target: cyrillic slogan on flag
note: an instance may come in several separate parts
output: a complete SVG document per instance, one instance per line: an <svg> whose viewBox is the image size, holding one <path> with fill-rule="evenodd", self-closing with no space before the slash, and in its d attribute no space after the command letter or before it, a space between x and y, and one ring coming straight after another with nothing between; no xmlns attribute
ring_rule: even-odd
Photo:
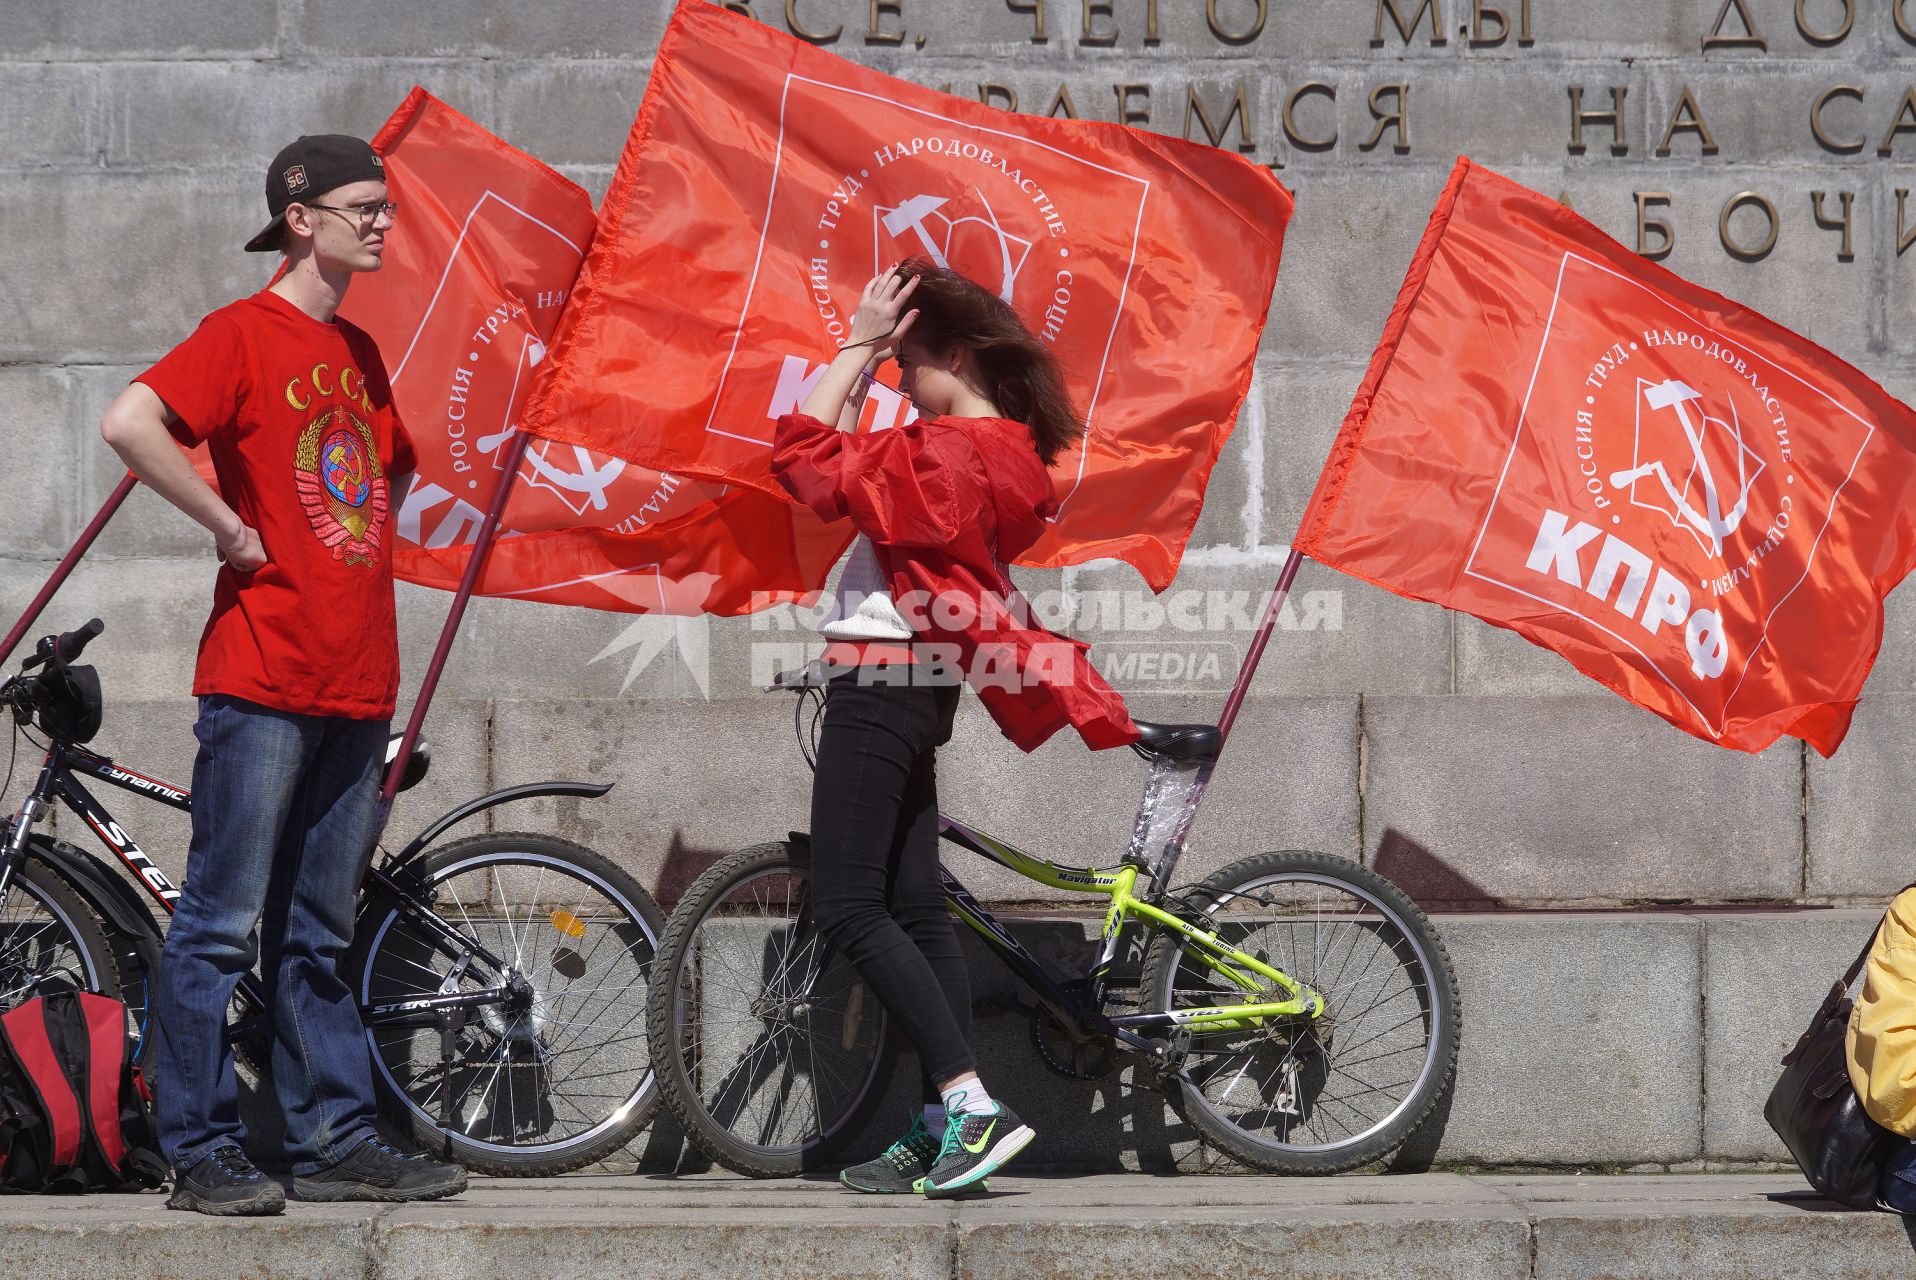
<svg viewBox="0 0 1916 1280"><path fill-rule="evenodd" d="M1587 674L1694 735L1750 752L1790 733L1828 756L1840 743L1881 642L1884 598L1916 564L1916 415L1852 366L1760 315L1644 260L1556 202L1461 159L1434 213L1377 350L1304 516L1296 546L1308 556L1399 593L1466 611L1554 650Z"/></svg>
<svg viewBox="0 0 1916 1280"><path fill-rule="evenodd" d="M1204 486L1246 394L1292 201L1270 172L1233 153L1109 124L1011 114L883 75L701 0L680 4L656 56L642 109L603 204L600 230L554 345L558 365L528 407L528 426L538 434L668 471L780 493L768 467L775 419L796 409L847 329L864 283L885 266L915 254L953 267L1000 293L1058 355L1088 432L1054 469L1059 519L1021 562L1049 566L1106 556L1127 559L1158 589L1168 586L1201 509ZM912 411L888 385L867 403L867 430L907 421Z"/></svg>
<svg viewBox="0 0 1916 1280"><path fill-rule="evenodd" d="M394 571L408 581L451 589L461 578L485 511L498 488L513 435L595 231L596 216L586 191L416 87L373 141L385 159L389 196L401 209L388 239L382 270L356 281L340 312L379 342L400 413L420 454L419 473L400 505ZM846 539L811 516L749 489L730 492L572 445L532 440L503 514L501 533L478 588L479 592L631 612L736 613L799 596L830 566Z"/></svg>

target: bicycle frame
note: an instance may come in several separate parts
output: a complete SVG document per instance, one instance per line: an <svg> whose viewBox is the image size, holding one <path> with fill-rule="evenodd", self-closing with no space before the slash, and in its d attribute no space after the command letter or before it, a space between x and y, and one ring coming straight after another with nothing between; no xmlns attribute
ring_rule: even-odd
<svg viewBox="0 0 1916 1280"><path fill-rule="evenodd" d="M980 937L999 959L1061 1015L1086 1031L1110 1036L1155 1054L1158 1049L1140 1032L1185 1029L1196 1031L1254 1030L1273 1017L1320 1016L1325 1006L1323 996L1255 956L1230 945L1221 938L1134 894L1142 868L1130 862L1112 869L1068 868L1042 859L941 814L941 837L1050 889L1109 897L1096 958L1085 979L1086 997L1081 1001L1069 993L942 864L940 870L948 908ZM1253 996L1267 991L1274 983L1288 998L1112 1017L1102 1012L1106 984L1127 924L1135 919L1182 937L1190 956Z"/></svg>
<svg viewBox="0 0 1916 1280"><path fill-rule="evenodd" d="M1138 1030L1228 1031L1256 1029L1270 1017L1323 1015L1325 997L1275 968L1133 893L1141 870L1149 868L1148 896L1157 897L1173 868L1217 762L1216 755L1196 764L1189 797L1159 850L1147 849L1158 776L1155 768L1138 815L1131 848L1123 866L1109 870L1065 868L1029 854L940 814L942 837L1038 883L1057 890L1109 896L1099 953L1086 979L1087 999L1082 1005L1070 998L1039 964L941 864L941 875L949 906L1022 980L1046 997L1060 1016L1159 1056L1159 1048L1137 1034ZM1120 947L1124 925L1135 918L1183 937L1188 955L1249 993L1263 992L1261 977L1284 991L1288 999L1111 1017L1103 1013L1104 984ZM1293 547L1269 595L1260 623L1219 718L1219 750L1221 754L1304 557Z"/></svg>
<svg viewBox="0 0 1916 1280"><path fill-rule="evenodd" d="M14 871L25 858L33 829L50 801L58 800L79 817L167 913L175 912L181 892L79 779L84 776L147 797L176 810L191 811L189 791L116 764L112 759L56 741L49 750L37 781L13 819L4 858L0 858L0 902L4 902ZM419 852L416 841L403 856L367 869L367 886L393 896L413 923L420 925L443 953L456 961L470 957L497 973L505 973L507 962L445 922L407 883L406 868ZM440 994L361 1008L361 1017L367 1024L394 1025L428 1021L442 1011L500 1002L511 994L505 985L482 990ZM242 976L238 993L244 1017L234 1030L243 1037L267 1008L266 996L252 974ZM547 784L557 786L604 791L589 784ZM470 816L471 806L462 806L458 816ZM441 822L430 828L435 834L449 824Z"/></svg>
<svg viewBox="0 0 1916 1280"><path fill-rule="evenodd" d="M1108 897L1097 956L1084 981L1086 996L1081 1001L1066 990L940 862L940 878L948 910L970 927L996 956L1075 1032L1108 1036L1161 1061L1172 1055L1140 1032L1154 1031L1193 1032L1258 1030L1270 1017L1321 1017L1326 1009L1326 997L1261 959L1225 942L1219 935L1156 905L1218 761L1216 754L1198 761L1157 757L1137 818L1130 850L1121 866L1108 869L1064 867L1027 853L941 813L940 837L1048 888ZM1266 995L1274 985L1284 998L1111 1017L1103 1011L1107 980L1121 945L1125 926L1134 920L1181 937L1188 956L1250 995ZM1219 719L1218 753L1223 749L1304 557L1293 548L1269 595L1261 621ZM1192 774L1163 837L1157 837L1157 805L1165 796L1159 788L1183 768ZM809 843L808 833L792 832L793 842ZM1136 892L1140 875L1148 876L1143 896Z"/></svg>

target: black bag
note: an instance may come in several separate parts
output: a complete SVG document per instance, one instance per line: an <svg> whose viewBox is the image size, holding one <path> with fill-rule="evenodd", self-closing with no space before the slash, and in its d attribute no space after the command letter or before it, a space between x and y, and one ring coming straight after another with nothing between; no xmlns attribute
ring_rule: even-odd
<svg viewBox="0 0 1916 1280"><path fill-rule="evenodd" d="M70 665L59 643L50 637L39 642L38 652L45 657L46 668L36 679L41 695L38 705L38 720L43 731L55 738L78 744L88 742L100 731L103 717L102 692L96 668ZM102 624L95 618L81 633L83 646L86 638L97 633Z"/></svg>
<svg viewBox="0 0 1916 1280"><path fill-rule="evenodd" d="M154 1188L165 1179L169 1168L157 1151L147 1096L129 1054L126 1008L121 1002L94 994L69 990L30 1000L0 1017L0 1191L68 1194Z"/></svg>
<svg viewBox="0 0 1916 1280"><path fill-rule="evenodd" d="M1765 1118L1783 1141L1814 1189L1824 1196L1854 1209L1880 1208L1879 1187L1888 1157L1904 1139L1872 1121L1863 1108L1849 1076L1846 1043L1848 1022L1854 1004L1849 989L1861 971L1880 930L1880 925L1844 976L1831 989L1798 1042L1781 1061L1784 1068L1765 1105Z"/></svg>

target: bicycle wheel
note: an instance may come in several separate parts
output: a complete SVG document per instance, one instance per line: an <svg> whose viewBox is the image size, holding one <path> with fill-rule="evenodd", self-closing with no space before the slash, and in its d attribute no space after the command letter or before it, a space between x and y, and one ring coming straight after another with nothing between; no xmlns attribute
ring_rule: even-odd
<svg viewBox="0 0 1916 1280"><path fill-rule="evenodd" d="M432 1150L480 1172L545 1177L582 1167L623 1147L650 1121L658 1101L645 1033L645 995L662 921L654 901L627 873L589 849L551 836L505 833L463 839L426 854L417 870L436 915L466 940L464 948L438 941L396 901L381 894L363 904L349 973L367 1025L376 1082L388 1110ZM465 1007L454 1016L452 1055L445 1057L442 1024L429 1013L382 1017L370 1011L424 996L503 989L506 997ZM472 956L477 947L504 961L501 972Z"/></svg>
<svg viewBox="0 0 1916 1280"><path fill-rule="evenodd" d="M891 1057L885 1012L847 961L827 948L810 924L808 847L782 842L749 847L724 858L692 885L666 924L648 1010L649 1033L660 1071L660 1093L697 1150L732 1171L756 1177L790 1177L826 1163L842 1143L857 1133L889 1074Z"/></svg>
<svg viewBox="0 0 1916 1280"><path fill-rule="evenodd" d="M69 871L67 863L74 859L86 860L90 855L75 847L38 834L30 838L28 856L32 864L59 878L63 886L82 902L85 917L99 927L108 952L112 957L119 998L126 1006L136 1062L150 1077L158 1039L151 1034L152 1005L161 957L162 936L144 903L129 911L123 902L117 911L96 897L101 891ZM122 918L144 923L121 925Z"/></svg>
<svg viewBox="0 0 1916 1280"><path fill-rule="evenodd" d="M35 997L60 990L85 990L118 999L121 990L114 956L92 911L57 872L36 861L25 861L15 871L0 909L0 1011L9 1010Z"/></svg>
<svg viewBox="0 0 1916 1280"><path fill-rule="evenodd" d="M1424 915L1400 890L1372 870L1320 852L1264 853L1231 865L1174 898L1197 913L1225 941L1322 993L1329 1005L1323 1016L1273 1019L1255 1031L1194 1030L1183 1069L1166 1084L1174 1108L1213 1144L1246 1165L1277 1173L1332 1174L1380 1160L1401 1145L1436 1104L1451 1082L1458 1046L1459 998L1447 951ZM1180 936L1160 931L1151 939L1143 972L1144 1010L1158 1012L1243 1002L1245 990L1187 956ZM1282 994L1259 994L1253 1000L1279 1000Z"/></svg>

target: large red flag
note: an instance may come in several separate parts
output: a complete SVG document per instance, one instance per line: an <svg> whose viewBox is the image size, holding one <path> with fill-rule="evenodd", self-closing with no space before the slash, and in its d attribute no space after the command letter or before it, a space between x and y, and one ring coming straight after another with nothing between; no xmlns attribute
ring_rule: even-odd
<svg viewBox="0 0 1916 1280"><path fill-rule="evenodd" d="M1298 550L1398 593L1464 610L1551 649L1600 682L1699 737L1752 752L1793 734L1828 756L1840 743L1882 638L1882 599L1916 565L1916 415L1852 366L1760 315L1644 260L1556 202L1461 159L1434 213L1379 346L1302 521Z"/></svg>
<svg viewBox="0 0 1916 1280"><path fill-rule="evenodd" d="M374 336L386 361L397 404L419 451L419 473L401 506L394 569L405 580L451 589L458 584L533 383L546 369L549 342L595 232L596 216L586 191L416 87L375 139L399 213L381 271L356 282L341 313ZM576 446L534 439L525 453L479 593L630 611L737 613L800 594L815 586L847 540L812 516L751 489L723 490Z"/></svg>
<svg viewBox="0 0 1916 1280"><path fill-rule="evenodd" d="M795 409L846 328L865 281L885 265L914 254L946 262L999 292L1057 352L1089 429L1054 470L1061 516L1022 562L1046 567L1107 556L1130 560L1158 590L1169 584L1201 508L1204 486L1246 393L1292 201L1270 172L1232 153L1108 124L1013 115L879 74L701 0L680 4L655 59L643 106L603 205L600 231L554 345L557 369L535 394L526 419L535 433L655 467L780 493L768 470L774 420ZM874 396L867 423L878 429L905 419L898 396L886 389Z"/></svg>

